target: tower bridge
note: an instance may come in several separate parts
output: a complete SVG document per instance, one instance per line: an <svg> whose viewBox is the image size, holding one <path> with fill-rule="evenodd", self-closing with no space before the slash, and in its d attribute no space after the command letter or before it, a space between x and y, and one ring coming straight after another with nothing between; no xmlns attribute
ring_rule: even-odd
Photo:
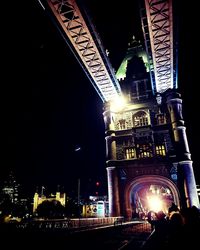
<svg viewBox="0 0 200 250"><path fill-rule="evenodd" d="M156 205L157 209L166 211L173 201L180 208L194 206L199 207L199 203L192 163L182 111L182 97L177 91L178 86L177 57L177 42L174 30L176 25L173 8L174 0L140 0L141 27L144 35L145 49L135 39L131 42L124 60L115 75L100 39L83 5L73 0L42 0L43 6L53 19L64 38L102 100L104 104L103 114L105 125L106 157L110 216L118 216L122 215L128 218L148 211L155 208L152 201L157 201ZM121 105L116 106L116 100L121 100Z"/></svg>

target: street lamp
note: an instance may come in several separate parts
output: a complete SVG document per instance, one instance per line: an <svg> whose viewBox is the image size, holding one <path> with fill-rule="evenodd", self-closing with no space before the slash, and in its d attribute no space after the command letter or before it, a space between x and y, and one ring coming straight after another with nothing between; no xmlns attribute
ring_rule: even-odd
<svg viewBox="0 0 200 250"><path fill-rule="evenodd" d="M80 206L80 177L78 178L77 189L77 197L78 211L79 223L80 225L80 213L81 215ZM79 153L77 154L80 154L81 148L80 146L77 146L74 151L77 152Z"/></svg>
<svg viewBox="0 0 200 250"><path fill-rule="evenodd" d="M78 190L77 194L77 197L78 207L80 207L80 178L78 178L78 185L77 192ZM79 210L80 210L80 209L79 208ZM80 214L80 211L79 212Z"/></svg>

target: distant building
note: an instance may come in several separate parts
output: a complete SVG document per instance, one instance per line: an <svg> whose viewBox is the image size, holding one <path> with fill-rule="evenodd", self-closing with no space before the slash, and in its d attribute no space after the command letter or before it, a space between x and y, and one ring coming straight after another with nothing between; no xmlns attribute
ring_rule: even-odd
<svg viewBox="0 0 200 250"><path fill-rule="evenodd" d="M17 204L19 201L19 187L20 185L18 184L14 175L13 172L10 172L10 173L2 188L2 193L8 195L11 202L12 203Z"/></svg>
<svg viewBox="0 0 200 250"><path fill-rule="evenodd" d="M89 201L108 201L108 196L106 195L102 196L89 196Z"/></svg>
<svg viewBox="0 0 200 250"><path fill-rule="evenodd" d="M34 195L33 208L33 213L34 213L39 205L45 201L51 201L55 200L60 202L61 204L61 205L65 206L66 200L66 194L64 193L61 194L60 192L56 192L55 196L54 194L50 194L50 196L46 197L43 193L39 195L37 191Z"/></svg>

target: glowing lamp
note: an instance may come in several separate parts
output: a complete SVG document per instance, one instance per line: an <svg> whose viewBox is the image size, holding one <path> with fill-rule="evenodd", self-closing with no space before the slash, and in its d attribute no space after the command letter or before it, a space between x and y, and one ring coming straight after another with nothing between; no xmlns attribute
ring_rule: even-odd
<svg viewBox="0 0 200 250"><path fill-rule="evenodd" d="M163 206L162 201L158 196L152 196L147 198L148 199L149 209L150 210L154 211L155 212L161 211L162 209L162 204Z"/></svg>
<svg viewBox="0 0 200 250"><path fill-rule="evenodd" d="M111 111L116 112L117 112L123 109L126 103L126 101L124 97L123 96L119 96L117 97L113 100L111 102L110 107Z"/></svg>

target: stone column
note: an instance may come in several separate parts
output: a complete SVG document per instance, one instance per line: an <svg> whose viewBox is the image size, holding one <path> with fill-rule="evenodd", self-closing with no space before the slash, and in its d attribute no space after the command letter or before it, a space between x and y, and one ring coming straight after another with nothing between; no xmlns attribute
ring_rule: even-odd
<svg viewBox="0 0 200 250"><path fill-rule="evenodd" d="M193 170L192 161L180 161L178 166L180 171L183 175L183 181L181 185L183 185L182 189L186 190L185 191L186 206L188 207L195 206L198 208L200 208L196 185L194 174Z"/></svg>
<svg viewBox="0 0 200 250"><path fill-rule="evenodd" d="M114 126L113 122L111 118L112 114L111 115L110 107L109 103L106 103L104 107L103 117L104 117L105 128L105 132L106 138L105 136L106 144L106 156L107 160L116 160L116 144L115 135Z"/></svg>
<svg viewBox="0 0 200 250"><path fill-rule="evenodd" d="M109 216L120 216L120 208L119 195L119 191L118 178L117 171L116 167L108 167L107 170L108 186L108 190L109 208Z"/></svg>
<svg viewBox="0 0 200 250"><path fill-rule="evenodd" d="M114 136L112 132L112 135L108 136L107 135L105 139L106 141L106 159L109 160L116 160L116 147L115 134Z"/></svg>
<svg viewBox="0 0 200 250"><path fill-rule="evenodd" d="M174 91L175 90L171 90L166 93L168 111L169 111L171 121L172 129L174 137L175 147L178 163L177 169L178 173L178 186L180 194L181 204L182 208L196 205L199 209L199 201L197 192L195 179L192 165L191 156L189 148L188 143L186 132L186 127L184 126L184 122L182 114L182 100L180 94Z"/></svg>

